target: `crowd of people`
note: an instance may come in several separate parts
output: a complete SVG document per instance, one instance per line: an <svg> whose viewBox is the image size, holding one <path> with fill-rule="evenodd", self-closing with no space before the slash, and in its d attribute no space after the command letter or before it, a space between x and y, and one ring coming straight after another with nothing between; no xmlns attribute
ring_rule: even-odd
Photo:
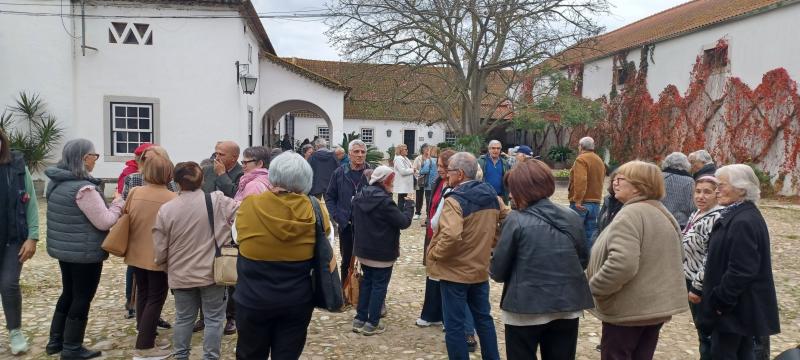
<svg viewBox="0 0 800 360"><path fill-rule="evenodd" d="M220 359L222 335L237 333L236 359L297 359L302 353L315 303L311 272L318 238L334 242L333 232L338 232L340 278L345 285L354 272L361 274L351 331L370 337L386 331L386 300L394 266L400 254L401 232L418 219L424 230L425 293L417 327L443 326L448 358L462 360L479 348L483 359L501 359L491 306L489 279L504 284L500 304L507 359L576 359L579 323L587 311L602 322L601 359L653 359L662 325L689 309L697 329L700 359L755 359L760 347L780 330L767 226L759 210L760 183L751 167L738 163L717 168L707 151L669 154L660 165L635 160L609 170L596 152L593 138L579 140L579 153L570 172L569 207L552 202L556 181L549 166L533 156L530 147L520 146L513 159L502 152L500 141L490 141L485 156L424 145L415 159L410 159L408 146L400 145L391 164L374 167L366 162L367 144L354 139L346 149L328 149L327 140L318 138L299 151L253 147L241 151L236 142L219 141L210 159L173 164L166 149L152 144L141 145L120 176L114 200L107 203L92 172L99 155L88 139L68 140L56 165L47 169L47 253L59 262L62 290L54 308L46 352L67 359L91 359L102 354L83 345L89 312L108 254L102 247L111 229L123 223L129 240L123 258L128 270L125 303L138 329L133 354L137 359L190 358L192 332L203 331L203 359ZM22 264L34 254L38 235L38 211L30 175L21 156L10 150L8 138L0 130L0 202L4 202L0 287L12 354L26 353L30 344L22 331L19 277ZM223 248L238 247L236 286L217 284L214 262ZM174 295L175 320L172 340L159 338L157 328L172 326L160 317L169 293Z"/></svg>

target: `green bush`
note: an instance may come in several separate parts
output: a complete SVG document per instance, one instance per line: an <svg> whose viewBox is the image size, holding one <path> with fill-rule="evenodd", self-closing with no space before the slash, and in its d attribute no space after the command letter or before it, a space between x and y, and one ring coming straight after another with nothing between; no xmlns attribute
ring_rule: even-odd
<svg viewBox="0 0 800 360"><path fill-rule="evenodd" d="M23 155L26 163L31 172L36 172L41 170L46 166L46 162L51 159L51 153L56 148L63 137L64 129L58 125L55 116L47 112L45 104L38 94L29 95L23 91L16 100L16 104L8 107L11 112L4 111L0 118L0 126L7 135L12 149L20 151ZM23 120L22 129L13 126L17 120Z"/></svg>
<svg viewBox="0 0 800 360"><path fill-rule="evenodd" d="M548 159L554 162L566 162L570 158L574 151L568 147L564 146L554 146L549 149L547 156Z"/></svg>

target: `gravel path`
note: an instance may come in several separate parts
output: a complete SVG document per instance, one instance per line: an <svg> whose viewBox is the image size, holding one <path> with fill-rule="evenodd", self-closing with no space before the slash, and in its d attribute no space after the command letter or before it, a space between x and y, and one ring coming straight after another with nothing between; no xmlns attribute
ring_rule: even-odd
<svg viewBox="0 0 800 360"><path fill-rule="evenodd" d="M441 328L418 328L413 323L419 314L424 291L425 271L421 264L423 237L423 229L416 220L411 228L403 233L401 241L401 256L396 265L389 288L387 321L388 329L384 334L368 337L351 333L350 326L354 310L343 313L331 313L316 311L311 322L303 359L444 359L446 354ZM782 333L772 338L773 357L782 350L800 344L800 256L799 233L796 222L800 215L800 206L767 201L762 206L772 237L774 276L778 288ZM93 302L86 337L87 345L104 351L105 359L130 359L136 335L134 321L124 319L124 279L125 267L121 260L113 257L105 263L100 287ZM23 291L23 327L32 342L32 350L20 359L47 359L44 350L48 335L50 318L60 290L60 275L57 263L47 255L42 240L36 255L23 269L21 284ZM662 329L655 359L697 359L697 342L694 328L688 312L675 317ZM578 359L599 359L599 352L593 350L600 339L600 323L588 313L581 321L578 349ZM491 289L492 309L495 319L499 318L499 299L502 285L493 283ZM223 359L233 359L236 335L223 338ZM0 359L12 358L7 347L7 331L0 333ZM174 302L170 295L162 315L171 322L174 318ZM497 319L496 324L501 355L505 350L503 324ZM192 359L201 357L201 337L195 334ZM554 196L555 201L566 204L566 191L561 187ZM162 336L171 337L172 330L162 331ZM473 354L471 359L480 359L479 354ZM44 221L44 208L41 217Z"/></svg>

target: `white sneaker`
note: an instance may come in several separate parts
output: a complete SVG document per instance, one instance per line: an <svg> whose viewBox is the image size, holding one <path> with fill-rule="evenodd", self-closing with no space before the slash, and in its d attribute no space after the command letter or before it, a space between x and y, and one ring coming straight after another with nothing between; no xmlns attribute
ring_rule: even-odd
<svg viewBox="0 0 800 360"><path fill-rule="evenodd" d="M161 338L157 338L155 342L155 347L161 349L170 349L171 347L171 342L167 339Z"/></svg>
<svg viewBox="0 0 800 360"><path fill-rule="evenodd" d="M441 321L435 322L429 322L424 320L420 318L418 318L415 324L420 327L428 327L436 325L441 325L442 323Z"/></svg>
<svg viewBox="0 0 800 360"><path fill-rule="evenodd" d="M29 350L29 346L26 338L20 328L16 329L10 330L9 334L10 346L12 355L16 355L27 352Z"/></svg>
<svg viewBox="0 0 800 360"><path fill-rule="evenodd" d="M413 220L417 220L421 217L420 216L419 214L415 214L413 217Z"/></svg>
<svg viewBox="0 0 800 360"><path fill-rule="evenodd" d="M136 349L133 354L133 360L160 360L168 358L173 354L170 350L162 349L156 347L152 347L154 348L144 350L140 349Z"/></svg>

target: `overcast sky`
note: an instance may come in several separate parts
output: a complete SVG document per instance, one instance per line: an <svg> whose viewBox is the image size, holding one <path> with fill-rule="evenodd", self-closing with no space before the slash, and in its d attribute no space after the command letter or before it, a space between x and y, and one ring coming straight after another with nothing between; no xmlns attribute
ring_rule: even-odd
<svg viewBox="0 0 800 360"><path fill-rule="evenodd" d="M279 56L329 60L340 60L335 48L330 45L324 33L327 27L321 20L288 20L262 19L263 23L274 46ZM600 17L599 22L609 31L669 8L688 1L689 0L609 0L612 5L611 15ZM326 0L252 0L259 13L291 12L317 10L323 9Z"/></svg>

